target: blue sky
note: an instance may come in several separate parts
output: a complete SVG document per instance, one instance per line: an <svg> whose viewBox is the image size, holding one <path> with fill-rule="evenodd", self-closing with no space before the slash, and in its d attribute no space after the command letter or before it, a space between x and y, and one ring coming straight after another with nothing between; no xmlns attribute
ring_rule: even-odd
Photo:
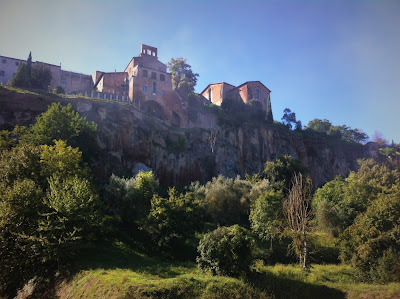
<svg viewBox="0 0 400 299"><path fill-rule="evenodd" d="M261 80L271 91L272 108L276 121L281 119L284 108L290 108L304 124L315 118L328 119L335 125L342 124L361 129L371 137L376 129L390 141L400 142L399 118L400 104L400 1L358 1L354 0L334 1L251 1L205 1L181 1L167 0L159 1L47 0L0 0L0 55L26 59L31 50L33 59L55 64L62 63L63 69L89 74L96 70L107 71L123 71L131 58L139 54L141 43L157 47L159 59L165 63L172 58L183 57L192 65L192 69L200 75L196 91L200 92L210 83L223 81L236 85L253 80Z"/></svg>

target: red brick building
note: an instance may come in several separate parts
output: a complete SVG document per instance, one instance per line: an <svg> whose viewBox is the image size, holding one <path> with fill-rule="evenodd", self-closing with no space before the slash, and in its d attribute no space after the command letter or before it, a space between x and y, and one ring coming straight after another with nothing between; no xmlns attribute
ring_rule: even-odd
<svg viewBox="0 0 400 299"><path fill-rule="evenodd" d="M262 108L266 113L266 119L272 122L272 116L270 96L271 91L263 84L259 81L248 81L236 87L232 85L225 82L210 84L200 93L207 99L214 104L220 106L224 100L228 98L242 101L247 104L250 103L250 100L255 99L260 101Z"/></svg>

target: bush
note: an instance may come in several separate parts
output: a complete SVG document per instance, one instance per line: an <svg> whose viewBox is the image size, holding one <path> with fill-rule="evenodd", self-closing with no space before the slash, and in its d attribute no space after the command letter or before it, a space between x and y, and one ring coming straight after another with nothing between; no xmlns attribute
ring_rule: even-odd
<svg viewBox="0 0 400 299"><path fill-rule="evenodd" d="M200 231L201 227L201 223L202 207L200 201L195 200L192 193L180 194L173 188L169 190L169 198L163 198L157 195L153 196L151 203L151 209L143 228L148 232L151 238L161 252L171 257L183 257L185 249L185 243L187 239L193 236L196 231Z"/></svg>
<svg viewBox="0 0 400 299"><path fill-rule="evenodd" d="M60 94L65 94L65 90L60 86L57 86L57 87L53 89L53 93Z"/></svg>
<svg viewBox="0 0 400 299"><path fill-rule="evenodd" d="M219 225L233 225L235 224L248 225L248 218L250 207L250 202L248 196L252 186L248 181L242 180L238 177L234 179L221 176L219 176L206 184L203 188L198 188L195 192L196 197L202 199L206 208L207 215L210 219L210 220Z"/></svg>
<svg viewBox="0 0 400 299"><path fill-rule="evenodd" d="M396 191L391 194L380 194L377 199L370 204L365 212L361 214L355 219L354 223L343 232L341 236L341 257L344 262L350 262L358 271L359 276L365 280L381 282L400 281L400 261L399 257L400 253L400 192Z"/></svg>
<svg viewBox="0 0 400 299"><path fill-rule="evenodd" d="M127 178L123 178L113 175L110 178L109 183L105 188L106 193L105 194L106 201L110 212L126 223L131 223L142 218L147 216L150 210L151 200L155 192L155 190L158 185L153 173L151 172L139 172L135 177Z"/></svg>
<svg viewBox="0 0 400 299"><path fill-rule="evenodd" d="M237 276L243 273L247 273L251 264L253 259L252 256L253 241L247 230L237 225L229 227L220 227L204 236L199 243L197 262L200 268L204 271L210 271L214 275L218 275Z"/></svg>

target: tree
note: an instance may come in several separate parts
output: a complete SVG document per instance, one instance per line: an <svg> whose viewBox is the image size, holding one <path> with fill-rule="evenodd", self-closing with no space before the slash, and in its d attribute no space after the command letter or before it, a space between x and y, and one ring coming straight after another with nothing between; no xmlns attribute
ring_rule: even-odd
<svg viewBox="0 0 400 299"><path fill-rule="evenodd" d="M152 197L155 193L155 190L158 184L152 172L139 172L135 177L127 178L123 178L113 175L110 178L109 183L106 187L106 199L111 213L120 218L124 223L131 223L142 218L147 216L150 210Z"/></svg>
<svg viewBox="0 0 400 299"><path fill-rule="evenodd" d="M302 175L301 172L293 176L291 187L288 196L283 205L283 211L286 218L287 229L287 233L292 239L292 245L299 257L300 264L305 271L309 266L309 255L308 248L309 250L308 236L311 229L312 212L311 211L312 187L311 179Z"/></svg>
<svg viewBox="0 0 400 299"><path fill-rule="evenodd" d="M366 211L358 216L353 225L347 228L341 236L341 257L343 261L349 263L357 269L360 277L368 281L374 281L384 283L395 281L400 281L400 199L400 193L397 185L390 194L381 193L375 201L371 202Z"/></svg>
<svg viewBox="0 0 400 299"><path fill-rule="evenodd" d="M49 86L52 79L52 74L49 68L43 64L39 63L37 63L32 67L31 76L31 85L36 88L47 90Z"/></svg>
<svg viewBox="0 0 400 299"><path fill-rule="evenodd" d="M59 103L52 103L46 112L44 112L36 118L36 123L31 126L20 138L20 143L28 143L36 145L49 145L53 144L54 140L62 140L66 141L67 145L74 147L79 148L83 155L86 161L94 157L98 150L95 133L97 129L96 124L92 122L90 123L76 112L72 109L72 105L63 106Z"/></svg>
<svg viewBox="0 0 400 299"><path fill-rule="evenodd" d="M210 271L214 275L219 275L238 276L243 273L247 273L253 260L252 255L253 241L249 235L248 231L238 225L227 227L220 227L215 230L204 235L202 239L200 240L198 248L198 256L196 260L199 267L204 271Z"/></svg>
<svg viewBox="0 0 400 299"><path fill-rule="evenodd" d="M282 211L282 205L283 193L280 191L276 191L272 190L262 194L258 197L254 203L251 208L250 217L251 228L261 239L266 240L271 242L271 250L272 248L272 243L274 238L279 235L281 226L284 219Z"/></svg>
<svg viewBox="0 0 400 299"><path fill-rule="evenodd" d="M27 88L30 87L31 83L30 73L28 71L27 65L23 63L21 63L17 71L12 79L11 84L12 86L17 87Z"/></svg>
<svg viewBox="0 0 400 299"><path fill-rule="evenodd" d="M299 173L306 174L309 170L298 160L289 155L280 155L273 161L267 161L264 166L264 174L267 179L273 184L276 189L283 189L284 195L289 190L292 178L295 173Z"/></svg>
<svg viewBox="0 0 400 299"><path fill-rule="evenodd" d="M180 194L172 187L169 191L169 198L164 198L154 194L151 203L151 209L143 228L148 232L151 238L161 252L172 257L176 257L183 253L185 246L185 241L195 233L193 232L200 230L202 206L200 201L195 199L192 193Z"/></svg>
<svg viewBox="0 0 400 299"><path fill-rule="evenodd" d="M176 90L183 99L187 100L189 95L194 92L195 85L196 87L198 74L193 72L190 65L186 63L186 59L181 58L173 59L168 63L168 67L172 75L172 81L173 89Z"/></svg>
<svg viewBox="0 0 400 299"><path fill-rule="evenodd" d="M282 123L288 127L290 129L294 128L292 129L300 130L302 129L302 125L300 120L296 120L296 114L293 112L288 108L287 107L284 111L284 114L282 118L281 119Z"/></svg>
<svg viewBox="0 0 400 299"><path fill-rule="evenodd" d="M27 61L27 72L29 76L29 80L31 80L32 66L32 56L30 51Z"/></svg>
<svg viewBox="0 0 400 299"><path fill-rule="evenodd" d="M21 63L11 82L11 86L26 88L31 87L32 83L31 81L32 65L32 58L31 53L30 51L27 61L27 63Z"/></svg>
<svg viewBox="0 0 400 299"><path fill-rule="evenodd" d="M311 130L322 133L328 133L332 126L332 125L329 120L325 119L324 120L318 119L312 119L305 128L306 129Z"/></svg>
<svg viewBox="0 0 400 299"><path fill-rule="evenodd" d="M353 214L353 210L349 202L345 200L345 189L348 184L342 177L338 176L333 180L328 182L316 191L313 200L313 206L319 226L329 232L334 236L338 236L346 228L351 224L354 218Z"/></svg>
<svg viewBox="0 0 400 299"><path fill-rule="evenodd" d="M248 225L248 219L250 204L248 197L249 192L251 189L251 185L248 181L242 180L238 177L235 179L218 176L218 177L207 183L204 188L204 196L203 200L207 214L211 221L219 225L228 225L239 224Z"/></svg>

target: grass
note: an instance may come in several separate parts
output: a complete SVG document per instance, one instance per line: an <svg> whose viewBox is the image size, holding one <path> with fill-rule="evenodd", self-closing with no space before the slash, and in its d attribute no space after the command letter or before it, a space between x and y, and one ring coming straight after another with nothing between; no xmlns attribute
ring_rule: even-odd
<svg viewBox="0 0 400 299"><path fill-rule="evenodd" d="M114 242L113 244L101 243L93 245L81 251L69 275L58 284L56 294L62 298L391 298L400 296L400 283L393 283L385 285L362 283L356 280L355 271L350 266L341 264L313 264L309 272L305 272L297 265L265 265L261 260L255 261L250 274L239 279L235 278L215 276L200 271L194 262L186 262L172 261L149 256L134 249L121 242ZM335 239L320 232L314 236L320 247L334 247Z"/></svg>
<svg viewBox="0 0 400 299"><path fill-rule="evenodd" d="M279 264L272 266L266 266L259 262L255 267L258 272L272 275L280 279L301 282L314 285L315 286L322 286L337 290L348 295L348 297L355 298L360 297L365 298L366 295L375 293L379 294L379 298L387 296L390 297L394 295L400 296L400 283L380 284L373 284L363 283L355 280L355 271L351 266L342 264L338 265L312 265L312 267L308 273L302 271L298 265L285 265Z"/></svg>
<svg viewBox="0 0 400 299"><path fill-rule="evenodd" d="M170 262L146 256L131 249L122 243L117 242L112 245L98 244L97 248L90 248L82 253L76 263L77 268L73 270L75 274L61 282L57 288L57 295L63 298L158 298L253 298L269 298L267 294L253 288L248 284L238 279L226 277L215 277L201 272L194 263L186 262Z"/></svg>

